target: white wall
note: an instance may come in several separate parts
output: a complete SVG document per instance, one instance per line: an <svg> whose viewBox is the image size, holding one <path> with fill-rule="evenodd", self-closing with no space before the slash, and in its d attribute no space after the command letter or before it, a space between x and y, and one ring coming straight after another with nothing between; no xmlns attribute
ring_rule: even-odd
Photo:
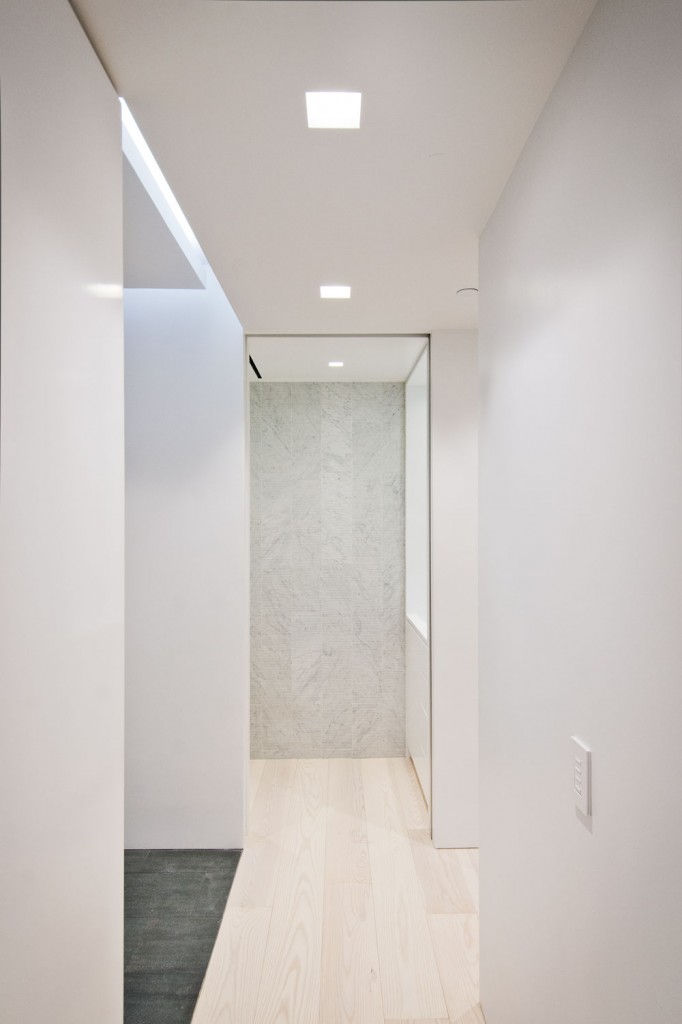
<svg viewBox="0 0 682 1024"><path fill-rule="evenodd" d="M122 1018L123 804L123 334L121 298L98 298L91 285L122 286L120 113L117 98L66 1L4 0L0 7L0 64L2 155L2 271L0 485L0 824L2 855L0 875L0 1019L8 1024L49 1021L53 1024L119 1024Z"/></svg>
<svg viewBox="0 0 682 1024"><path fill-rule="evenodd" d="M430 351L431 450L431 667L432 689L432 824L434 844L439 847L478 847L478 691L477 668L477 580L478 576L477 523L478 368L476 335L472 332L441 331L431 334Z"/></svg>
<svg viewBox="0 0 682 1024"><path fill-rule="evenodd" d="M248 690L248 612L245 466L244 349L242 329L214 276L207 270L207 290L125 290L126 401L126 846L137 848L237 848L243 845L243 799Z"/></svg>
<svg viewBox="0 0 682 1024"><path fill-rule="evenodd" d="M429 597L429 558L430 548L429 525L429 437L428 350L425 349L406 382L405 391L405 534L406 592L405 596L406 612L408 616L416 616L424 634L428 637Z"/></svg>
<svg viewBox="0 0 682 1024"><path fill-rule="evenodd" d="M406 706L405 735L407 754L411 758L429 811L431 807L431 700L430 677L430 653L428 640L419 626L415 626L415 617L408 617L405 626L405 702Z"/></svg>
<svg viewBox="0 0 682 1024"><path fill-rule="evenodd" d="M429 636L430 488L429 449L429 371L428 348L425 348L407 380L405 387L405 552L406 582L405 607L406 611L405 638L405 700L406 710L405 733L407 752L413 762L427 805L431 807L431 701Z"/></svg>
<svg viewBox="0 0 682 1024"><path fill-rule="evenodd" d="M679 852L682 845L682 694L681 187L682 5L661 0L609 0L598 5L533 133L481 242L481 345L480 614L482 789L481 860L482 1001L488 1024L634 1024L678 1021L682 1012L682 917ZM590 827L576 815L572 795L571 734L579 734L594 750L594 815Z"/></svg>

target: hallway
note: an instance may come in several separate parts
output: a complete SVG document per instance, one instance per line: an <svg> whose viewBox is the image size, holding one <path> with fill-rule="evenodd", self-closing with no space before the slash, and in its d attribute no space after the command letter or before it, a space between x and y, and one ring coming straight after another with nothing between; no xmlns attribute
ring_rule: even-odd
<svg viewBox="0 0 682 1024"><path fill-rule="evenodd" d="M430 842L425 808L411 763L397 759L266 760L251 761L250 818L245 847L194 1015L193 1024L269 1024L274 1021L301 1024L420 1022L478 1023L484 1021L478 1005L478 851L464 850L436 851Z"/></svg>
<svg viewBox="0 0 682 1024"><path fill-rule="evenodd" d="M0 1023L126 1024L126 967L136 1014L148 992L170 998L193 1024L619 1024L682 1023L682 741L682 0L366 0L0 0L0 733L2 852L0 859ZM408 446L408 375L359 374L340 345L411 338L429 344L424 446ZM231 894L213 901L217 865L193 879L125 880L125 849L130 874L212 851L243 851ZM323 384L351 385L350 415L335 418L331 404L294 402L294 389ZM266 369L251 345L270 346L276 359L293 340L312 347L300 373ZM406 385L390 426L388 394L356 418L354 385ZM271 405L257 442L249 393L290 385L291 402ZM425 502L409 507L409 466L420 466ZM427 570L419 602L408 599L410 565ZM265 462L258 512L251 478L256 447ZM410 552L411 521L430 534ZM430 810L426 822L411 764Z"/></svg>

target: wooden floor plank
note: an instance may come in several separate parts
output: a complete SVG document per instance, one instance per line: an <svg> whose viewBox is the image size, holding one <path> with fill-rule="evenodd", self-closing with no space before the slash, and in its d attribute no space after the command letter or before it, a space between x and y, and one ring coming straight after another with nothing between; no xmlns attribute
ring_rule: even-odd
<svg viewBox="0 0 682 1024"><path fill-rule="evenodd" d="M286 828L296 764L294 760L268 760L264 765L252 807L250 831L245 840L245 845L228 901L228 907L273 907L284 843L289 839Z"/></svg>
<svg viewBox="0 0 682 1024"><path fill-rule="evenodd" d="M256 1003L263 963L270 916L270 910L266 908L250 909L228 908L224 915L192 1019L192 1024L255 1024Z"/></svg>
<svg viewBox="0 0 682 1024"><path fill-rule="evenodd" d="M462 862L461 851L434 848L427 832L423 830L409 830L411 848L424 897L427 914L469 914L476 913L476 904L469 887Z"/></svg>
<svg viewBox="0 0 682 1024"><path fill-rule="evenodd" d="M479 913L479 886L478 849L461 849L455 851L460 868L465 879L472 898L472 902L475 913Z"/></svg>
<svg viewBox="0 0 682 1024"><path fill-rule="evenodd" d="M449 1024L448 1018L436 1020L432 1018L428 1019L422 1019L417 1020L413 1019L392 1020L386 1019L384 1020L384 1024Z"/></svg>
<svg viewBox="0 0 682 1024"><path fill-rule="evenodd" d="M379 971L371 885L352 882L329 882L325 887L323 958L320 1015L320 1024L383 1024L384 1020Z"/></svg>
<svg viewBox="0 0 682 1024"><path fill-rule="evenodd" d="M277 886L266 947L256 1014L257 1024L318 1024L320 1003L327 785L328 761L298 760L292 791L287 826L288 840L283 843Z"/></svg>
<svg viewBox="0 0 682 1024"><path fill-rule="evenodd" d="M387 1019L440 1019L448 1015L440 981L422 896L398 795L394 786L392 773L386 759L368 760L362 762L370 859L383 1004Z"/></svg>
<svg viewBox="0 0 682 1024"><path fill-rule="evenodd" d="M272 759L264 763L258 787L253 802L253 811L248 836L255 834L272 838L282 832L286 821L297 762L293 760L283 759Z"/></svg>
<svg viewBox="0 0 682 1024"><path fill-rule="evenodd" d="M429 915L428 920L447 1006L448 1015L450 1022L460 1022L469 1015L479 1012L479 933L478 918L476 914Z"/></svg>
<svg viewBox="0 0 682 1024"><path fill-rule="evenodd" d="M463 1016L457 1019L453 1024L487 1024L480 1004L479 1004Z"/></svg>
<svg viewBox="0 0 682 1024"><path fill-rule="evenodd" d="M250 828L250 818L252 811L259 784L266 762L262 759L251 759L249 763L249 775L248 784L247 803L249 818L247 825L247 832Z"/></svg>
<svg viewBox="0 0 682 1024"><path fill-rule="evenodd" d="M485 1024L478 1000L478 933L477 928L478 850L434 851L421 808L415 797L412 765L398 760L338 760L324 761L269 760L251 765L250 829L192 1024L447 1024ZM450 913L465 908L472 913Z"/></svg>
<svg viewBox="0 0 682 1024"><path fill-rule="evenodd" d="M371 884L361 761L357 759L334 759L329 761L328 801L325 877L327 882L354 882L364 884Z"/></svg>
<svg viewBox="0 0 682 1024"><path fill-rule="evenodd" d="M387 761L395 785L398 791L404 818L407 829L427 830L430 836L430 824L427 806L411 760L406 758L392 758Z"/></svg>

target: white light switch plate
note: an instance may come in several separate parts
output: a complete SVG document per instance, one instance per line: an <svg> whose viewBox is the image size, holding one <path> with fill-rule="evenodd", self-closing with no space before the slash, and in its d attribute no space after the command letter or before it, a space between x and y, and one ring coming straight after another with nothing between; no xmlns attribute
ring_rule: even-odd
<svg viewBox="0 0 682 1024"><path fill-rule="evenodd" d="M573 787L576 807L586 816L591 816L591 752L577 737L572 737L573 769Z"/></svg>

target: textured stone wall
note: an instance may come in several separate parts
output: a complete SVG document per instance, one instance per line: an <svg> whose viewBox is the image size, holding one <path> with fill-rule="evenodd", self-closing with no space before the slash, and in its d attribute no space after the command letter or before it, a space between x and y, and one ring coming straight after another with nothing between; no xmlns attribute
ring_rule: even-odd
<svg viewBox="0 0 682 1024"><path fill-rule="evenodd" d="M251 716L251 753L253 757L403 756L405 749L404 591L404 384L342 383L251 383Z"/></svg>

